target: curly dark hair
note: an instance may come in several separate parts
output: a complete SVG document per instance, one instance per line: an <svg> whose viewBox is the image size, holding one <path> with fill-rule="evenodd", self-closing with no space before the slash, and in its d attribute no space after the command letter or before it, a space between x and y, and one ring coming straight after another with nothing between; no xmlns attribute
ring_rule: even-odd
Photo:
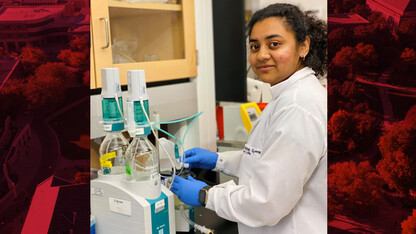
<svg viewBox="0 0 416 234"><path fill-rule="evenodd" d="M302 64L309 67L314 70L317 75L321 76L326 73L327 55L327 28L325 22L317 18L313 12L309 11L304 13L296 6L289 4L276 3L278 4L273 4L256 12L252 17L248 24L248 35L251 35L251 30L256 23L270 17L278 17L284 19L286 24L287 29L294 33L298 45L305 41L307 35L310 39L311 43L310 44L309 52Z"/></svg>

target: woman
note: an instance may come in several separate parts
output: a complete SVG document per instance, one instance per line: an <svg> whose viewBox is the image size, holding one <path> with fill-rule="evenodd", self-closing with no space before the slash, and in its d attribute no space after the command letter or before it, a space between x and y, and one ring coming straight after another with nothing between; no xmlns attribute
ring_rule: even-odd
<svg viewBox="0 0 416 234"><path fill-rule="evenodd" d="M171 189L184 202L191 205L202 205L214 211L221 217L238 223L239 233L327 233L327 139L326 92L314 74L324 75L326 60L326 25L308 13L301 12L297 7L287 4L273 4L255 13L249 23L250 63L254 71L261 80L271 84L272 100L263 111L257 123L252 129L247 143L242 151L215 153L198 148L188 150L185 154L185 161L193 167L216 170L240 177L238 186L232 181L212 187L190 177L186 179L176 177Z"/></svg>

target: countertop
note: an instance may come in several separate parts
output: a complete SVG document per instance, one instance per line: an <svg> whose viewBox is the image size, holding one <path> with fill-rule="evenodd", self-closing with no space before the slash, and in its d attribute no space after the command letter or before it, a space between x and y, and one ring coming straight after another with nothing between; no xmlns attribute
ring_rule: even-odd
<svg viewBox="0 0 416 234"><path fill-rule="evenodd" d="M208 228L213 229L215 234L238 234L238 232L237 223L226 220L218 216L215 212L210 210L203 207L195 207L194 210L195 218L195 222L200 225L204 226ZM196 232L192 230L191 232L177 232L178 234L181 233L186 234L201 233L198 231Z"/></svg>

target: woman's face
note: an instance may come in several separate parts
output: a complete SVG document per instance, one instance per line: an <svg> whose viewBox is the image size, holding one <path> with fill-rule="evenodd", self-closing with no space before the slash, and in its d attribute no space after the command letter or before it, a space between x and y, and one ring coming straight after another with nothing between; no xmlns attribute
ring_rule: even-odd
<svg viewBox="0 0 416 234"><path fill-rule="evenodd" d="M250 55L249 60L253 70L262 81L271 84L272 86L286 79L295 72L303 67L300 60L301 57L306 56L309 49L309 38L298 46L293 32L288 30L285 25L284 19L276 17L270 17L254 24L250 37Z"/></svg>

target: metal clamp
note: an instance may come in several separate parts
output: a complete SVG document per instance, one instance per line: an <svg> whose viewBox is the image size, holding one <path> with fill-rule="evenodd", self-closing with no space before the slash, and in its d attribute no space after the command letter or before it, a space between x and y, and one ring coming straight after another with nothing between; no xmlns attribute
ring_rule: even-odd
<svg viewBox="0 0 416 234"><path fill-rule="evenodd" d="M104 20L105 21L106 37L106 45L101 48L103 49L108 48L109 46L109 30L108 19L104 17L101 17L100 20Z"/></svg>

